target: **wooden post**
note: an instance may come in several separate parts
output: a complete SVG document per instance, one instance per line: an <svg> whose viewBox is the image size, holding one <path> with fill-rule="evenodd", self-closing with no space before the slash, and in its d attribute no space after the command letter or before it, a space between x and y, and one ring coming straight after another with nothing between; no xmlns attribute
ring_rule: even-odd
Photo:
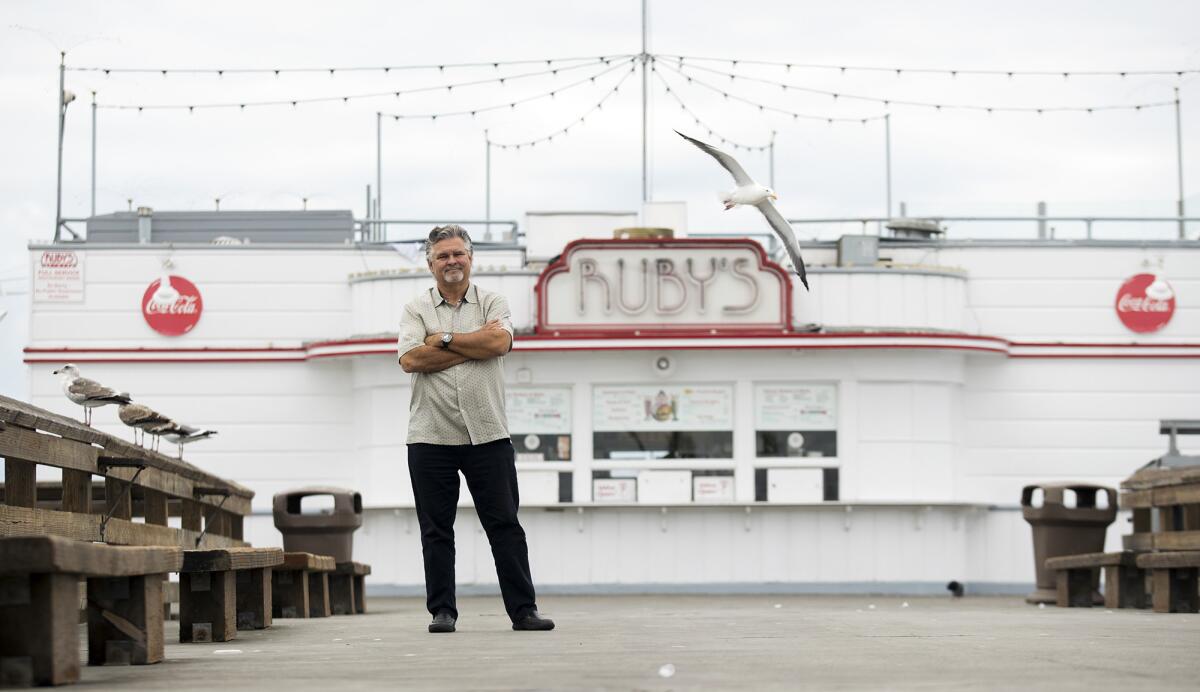
<svg viewBox="0 0 1200 692"><path fill-rule="evenodd" d="M310 605L309 612L309 617L327 617L331 616L329 593L329 581L327 572L313 572L308 573L309 589L309 601Z"/></svg>
<svg viewBox="0 0 1200 692"><path fill-rule="evenodd" d="M105 512L110 511L113 518L128 520L132 518L132 502L131 493L126 491L127 481L110 477L105 477Z"/></svg>
<svg viewBox="0 0 1200 692"><path fill-rule="evenodd" d="M362 614L366 613L365 606L365 575L355 574L353 578L355 598L355 613Z"/></svg>
<svg viewBox="0 0 1200 692"><path fill-rule="evenodd" d="M352 572L335 571L329 574L330 606L332 615L351 615L356 613L356 609L355 578Z"/></svg>
<svg viewBox="0 0 1200 692"><path fill-rule="evenodd" d="M1110 609L1129 608L1147 608L1145 581L1145 574L1143 570L1125 565L1106 565L1104 569L1105 575L1105 606Z"/></svg>
<svg viewBox="0 0 1200 692"><path fill-rule="evenodd" d="M200 504L194 500L184 499L181 500L182 510L181 525L184 530L199 532L202 529L201 522Z"/></svg>
<svg viewBox="0 0 1200 692"><path fill-rule="evenodd" d="M11 506L32 508L36 506L36 466L34 462L17 459L5 458L5 504Z"/></svg>
<svg viewBox="0 0 1200 692"><path fill-rule="evenodd" d="M310 610L310 598L308 572L301 570L284 570L276 567L273 571L272 584L272 612L274 617L283 618L308 618Z"/></svg>
<svg viewBox="0 0 1200 692"><path fill-rule="evenodd" d="M168 526L167 496L163 492L147 488L144 491L144 507L145 523L153 525L164 526Z"/></svg>
<svg viewBox="0 0 1200 692"><path fill-rule="evenodd" d="M232 570L213 572L180 572L180 642L217 642L233 640L236 635L236 619L235 615L236 595L235 576Z"/></svg>
<svg viewBox="0 0 1200 692"><path fill-rule="evenodd" d="M264 629L272 625L272 568L256 568L236 571L236 591L237 629Z"/></svg>
<svg viewBox="0 0 1200 692"><path fill-rule="evenodd" d="M0 602L0 660L0 686L30 686L59 685L78 681L80 676L79 653L79 576L71 574L18 574L0 577L0 592L4 597Z"/></svg>
<svg viewBox="0 0 1200 692"><path fill-rule="evenodd" d="M85 513L92 513L92 478L89 472L70 469L62 469L62 476L63 491L61 509L66 512Z"/></svg>
<svg viewBox="0 0 1200 692"><path fill-rule="evenodd" d="M164 659L164 635L162 586L165 573L139 576L88 579L88 665L131 664L137 665L158 663Z"/></svg>
<svg viewBox="0 0 1200 692"><path fill-rule="evenodd" d="M230 522L230 537L241 541L244 537L244 516L233 513L228 513L228 517Z"/></svg>

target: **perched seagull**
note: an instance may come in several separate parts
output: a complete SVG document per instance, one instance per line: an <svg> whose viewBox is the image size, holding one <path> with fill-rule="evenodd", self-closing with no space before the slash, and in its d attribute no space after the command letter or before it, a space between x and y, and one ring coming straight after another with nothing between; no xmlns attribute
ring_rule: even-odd
<svg viewBox="0 0 1200 692"><path fill-rule="evenodd" d="M144 405L133 403L126 403L119 406L118 414L121 421L134 429L134 442L138 442L137 432L141 430L143 442L145 433L150 428L159 426L171 422L169 418Z"/></svg>
<svg viewBox="0 0 1200 692"><path fill-rule="evenodd" d="M804 286L808 290L805 267L795 235L790 225L770 201L777 198L773 190L757 183L748 175L738 161L728 154L708 144L676 131L679 135L716 159L720 165L732 174L737 187L729 193L722 193L721 198L727 210L739 205L754 205L764 216L774 231L781 239L794 265L795 270Z"/></svg>
<svg viewBox="0 0 1200 692"><path fill-rule="evenodd" d="M110 404L128 404L131 400L130 394L123 392L118 392L95 381L81 376L77 367L73 364L67 364L52 373L60 375L63 392L71 401L84 407L84 424L91 426L91 409L97 407Z"/></svg>
<svg viewBox="0 0 1200 692"><path fill-rule="evenodd" d="M217 431L213 430L196 428L185 425L177 424L176 428L170 431L162 433L162 436L169 442L177 443L178 453L178 457L182 459L183 446L195 441L205 439L217 435Z"/></svg>

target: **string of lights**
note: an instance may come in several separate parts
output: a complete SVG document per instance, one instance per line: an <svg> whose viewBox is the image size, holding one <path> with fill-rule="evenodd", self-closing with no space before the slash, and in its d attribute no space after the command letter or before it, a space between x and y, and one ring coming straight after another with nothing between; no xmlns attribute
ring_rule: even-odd
<svg viewBox="0 0 1200 692"><path fill-rule="evenodd" d="M539 143L553 141L555 137L565 136L569 130L584 123L586 118L597 110L601 110L604 102L619 92L621 86L636 70L630 69L618 81L599 101L568 125L550 134L536 139L515 143L501 144L489 138L487 131L485 131L485 140L488 145L503 150L512 149L519 150L523 147L532 147Z"/></svg>
<svg viewBox="0 0 1200 692"><path fill-rule="evenodd" d="M65 66L66 70L72 72L102 72L106 75L119 74L199 74L222 76L227 75L272 74L276 76L289 73L327 73L334 77L338 72L346 73L361 72L381 72L385 74L395 71L407 71L436 69L440 72L450 69L487 67L498 69L502 66L541 64L550 67L557 63L581 61L604 62L631 57L631 55L617 55L615 56L597 56L459 63L374 66L279 68L130 68L84 66Z"/></svg>
<svg viewBox="0 0 1200 692"><path fill-rule="evenodd" d="M709 125L700 119L698 115L688 107L680 97L677 92L656 67L651 69L655 76L663 85L667 93L694 122L697 126L706 131L709 136L717 138L721 144L733 146L736 150L757 151L764 151L770 148L770 143L763 145L750 145L742 144L717 132Z"/></svg>
<svg viewBox="0 0 1200 692"><path fill-rule="evenodd" d="M829 124L840 123L856 123L865 124L870 121L883 119L886 115L879 115L855 118L845 117L830 117L797 112L786 109L764 104L732 93L687 74L677 69L668 63L660 63L666 68L686 79L687 83L699 85L719 94L727 100L734 100L755 107L761 112L769 111L789 116L794 120L803 120L824 121Z"/></svg>
<svg viewBox="0 0 1200 692"><path fill-rule="evenodd" d="M595 60L591 62L512 75L444 84L385 91L360 93L345 95L254 101L208 103L198 104L97 104L97 108L113 110L185 110L192 112L198 109L224 109L237 108L243 110L248 107L295 106L302 104L337 102L349 103L351 101L384 97L398 97L417 93L442 91L451 92L455 89L467 88L481 85L494 84L504 85L511 81L547 75L556 76L560 73L583 68L610 65L611 61ZM607 70L594 75L604 74Z"/></svg>
<svg viewBox="0 0 1200 692"><path fill-rule="evenodd" d="M1090 113L1100 111L1131 110L1137 111L1150 108L1173 106L1175 101L1167 101L1132 104L1078 106L990 106L967 104L939 103L898 99L893 99L824 90L758 77L748 76L702 66L685 64L682 70L690 70L701 71L718 76L727 77L732 81L741 80L779 87L784 91L793 91L828 96L835 100L840 99L853 100L881 104L886 107L897 106L916 107L937 110L960 110L992 113L999 112L1022 113L1083 112ZM679 71L685 76L690 77L687 72Z"/></svg>
<svg viewBox="0 0 1200 692"><path fill-rule="evenodd" d="M631 57L630 59L620 62L599 73L552 90L524 98L498 104L466 110L411 114L379 113L384 117L390 117L397 121L404 119L426 119L435 120L442 118L469 115L473 117L478 114L503 109L514 109L519 105L532 101L547 98L554 98L556 94L566 91L580 85L588 83L595 83L596 79L621 68L628 67L630 73L636 70L635 59Z"/></svg>
<svg viewBox="0 0 1200 692"><path fill-rule="evenodd" d="M696 61L728 63L734 68L741 64L781 67L788 71L799 69L837 71L843 74L850 72L868 72L891 73L901 77L904 73L945 75L953 78L959 76L1046 77L1058 77L1066 79L1072 77L1113 77L1170 76L1181 77L1191 74L1200 74L1200 68L1161 70L1011 70L977 69L924 68L831 64L736 59L713 57L658 54L654 57L674 60L681 66L687 61Z"/></svg>

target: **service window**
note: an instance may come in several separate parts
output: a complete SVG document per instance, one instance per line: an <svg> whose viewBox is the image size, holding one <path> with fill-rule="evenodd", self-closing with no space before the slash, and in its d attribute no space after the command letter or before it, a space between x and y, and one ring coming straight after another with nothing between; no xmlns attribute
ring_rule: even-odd
<svg viewBox="0 0 1200 692"><path fill-rule="evenodd" d="M837 457L837 385L813 383L756 383L754 388L756 457Z"/></svg>
<svg viewBox="0 0 1200 692"><path fill-rule="evenodd" d="M506 388L506 412L517 461L568 461L572 459L572 445L571 388L566 386L560 387L519 387L511 386Z"/></svg>
<svg viewBox="0 0 1200 692"><path fill-rule="evenodd" d="M656 385L602 385L593 388L593 443L594 459L710 459L733 458L733 385Z"/></svg>

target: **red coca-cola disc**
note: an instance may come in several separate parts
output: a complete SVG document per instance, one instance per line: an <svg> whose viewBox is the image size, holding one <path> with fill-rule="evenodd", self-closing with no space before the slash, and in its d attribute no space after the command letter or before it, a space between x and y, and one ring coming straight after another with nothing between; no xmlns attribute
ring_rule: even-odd
<svg viewBox="0 0 1200 692"><path fill-rule="evenodd" d="M202 298L196 286L184 277L171 275L169 279L170 286L178 295L168 302L161 299L172 297L169 289L158 296L161 280L156 280L149 285L142 298L142 311L147 324L158 333L168 336L179 336L187 333L193 329L199 321L203 308Z"/></svg>
<svg viewBox="0 0 1200 692"><path fill-rule="evenodd" d="M1123 324L1132 331L1139 333L1151 333L1162 329L1172 318L1175 308L1175 298L1173 289L1165 280L1152 274L1145 273L1134 276L1126 280L1118 291L1115 304L1117 315Z"/></svg>

